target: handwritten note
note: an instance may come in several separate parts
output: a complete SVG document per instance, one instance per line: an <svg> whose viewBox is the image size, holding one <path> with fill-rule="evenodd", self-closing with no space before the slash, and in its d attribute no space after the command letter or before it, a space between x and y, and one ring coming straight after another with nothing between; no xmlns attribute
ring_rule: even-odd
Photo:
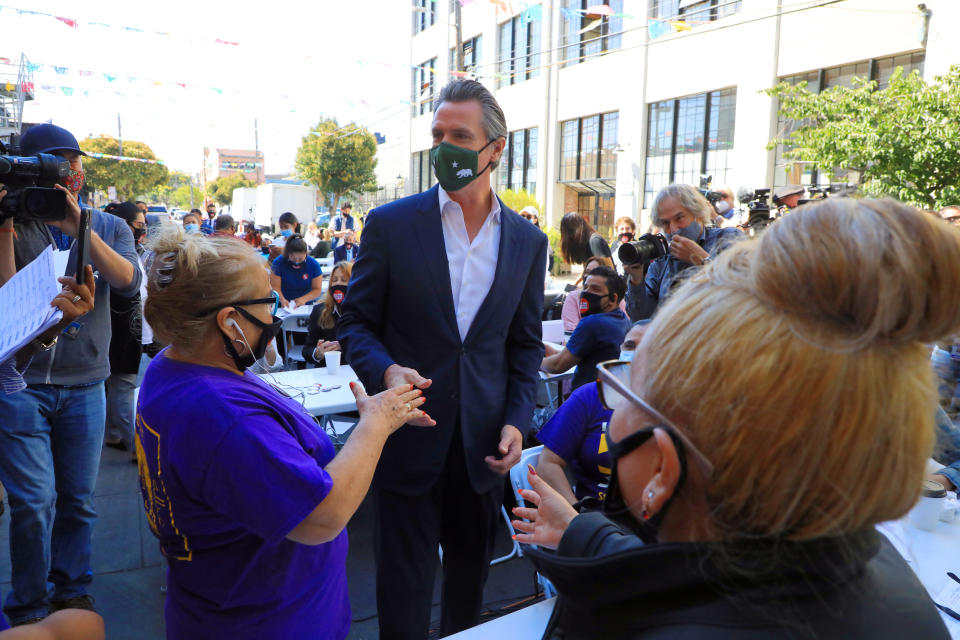
<svg viewBox="0 0 960 640"><path fill-rule="evenodd" d="M52 247L48 246L41 254L0 288L0 362L9 358L29 342L62 320L62 312L49 304L60 291Z"/></svg>

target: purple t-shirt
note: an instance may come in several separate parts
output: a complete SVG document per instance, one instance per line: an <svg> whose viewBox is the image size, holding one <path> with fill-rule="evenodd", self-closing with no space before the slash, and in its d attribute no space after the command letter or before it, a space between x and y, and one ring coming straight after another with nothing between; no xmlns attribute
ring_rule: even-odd
<svg viewBox="0 0 960 640"><path fill-rule="evenodd" d="M548 448L564 460L569 466L575 481L574 493L577 498L594 497L602 499L605 495L609 478L611 462L605 437L606 425L613 412L605 409L600 402L595 382L578 387L537 434L537 438Z"/></svg>
<svg viewBox="0 0 960 640"><path fill-rule="evenodd" d="M330 492L334 483L323 467L336 455L330 440L296 402L282 396L250 372L241 375L221 369L184 363L167 358L165 351L154 358L145 375L138 400L136 428L141 490L150 527L158 538L169 567L166 620L167 638L239 639L345 638L351 621L345 568L347 537L346 530L329 543L308 547L285 538Z"/></svg>

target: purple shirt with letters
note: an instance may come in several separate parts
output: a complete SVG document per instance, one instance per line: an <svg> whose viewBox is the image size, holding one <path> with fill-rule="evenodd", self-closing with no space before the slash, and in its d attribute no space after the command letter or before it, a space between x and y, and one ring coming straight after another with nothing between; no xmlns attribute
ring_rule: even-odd
<svg viewBox="0 0 960 640"><path fill-rule="evenodd" d="M166 608L167 638L231 639L298 638L343 639L351 622L345 567L347 535L345 530L330 542L310 547L285 538L330 492L334 483L324 469L336 453L329 439L297 402L283 397L256 376L171 360L163 351L149 365L139 396L136 427L141 489L148 521L169 564Z"/></svg>
<svg viewBox="0 0 960 640"><path fill-rule="evenodd" d="M574 493L578 500L588 497L603 498L608 484L611 464L605 437L606 425L613 412L605 409L599 399L595 381L577 388L537 434L537 438L549 449L565 461L569 466L575 481Z"/></svg>

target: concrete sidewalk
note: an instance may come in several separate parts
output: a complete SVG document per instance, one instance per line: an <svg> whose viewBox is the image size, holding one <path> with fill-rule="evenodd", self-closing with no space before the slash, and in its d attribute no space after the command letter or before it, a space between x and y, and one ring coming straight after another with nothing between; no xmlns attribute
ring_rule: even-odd
<svg viewBox="0 0 960 640"><path fill-rule="evenodd" d="M140 497L136 465L127 462L127 453L104 447L95 499L99 517L93 537L93 565L95 576L91 589L98 611L105 619L108 638L122 640L152 640L165 638L163 616L164 594L160 591L163 561L156 540L148 528ZM348 527L350 542L347 569L354 623L348 638L371 640L377 638L374 568L372 544L373 520L370 501L366 500ZM488 608L497 610L535 594L535 573L531 565L523 559L513 559L491 568L484 601ZM9 512L0 517L0 591L5 597L10 588ZM505 555L511 549L506 527L499 527L495 556ZM433 621L439 621L439 571L435 591Z"/></svg>

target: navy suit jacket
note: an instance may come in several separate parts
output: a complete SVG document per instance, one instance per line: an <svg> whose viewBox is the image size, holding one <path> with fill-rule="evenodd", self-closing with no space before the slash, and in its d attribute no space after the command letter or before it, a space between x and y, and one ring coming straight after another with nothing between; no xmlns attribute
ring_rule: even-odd
<svg viewBox="0 0 960 640"><path fill-rule="evenodd" d="M344 261L353 261L357 251L360 245L356 244L352 245L351 252L351 256L347 256L347 249L346 245L342 244L333 249L334 257L334 262L336 263Z"/></svg>
<svg viewBox="0 0 960 640"><path fill-rule="evenodd" d="M431 189L370 211L338 327L338 338L352 367L371 395L383 389L383 373L392 364L413 368L433 383L425 392L424 410L438 423L436 427L404 426L390 436L384 448L374 481L380 487L407 495L418 495L428 490L441 475L458 419L472 488L479 493L491 490L504 481L483 462L486 455L500 456L497 449L504 424L514 425L525 435L531 423L543 353L541 317L547 246L546 235L501 203L501 235L495 279L464 340L460 336L456 319L436 185Z"/></svg>

